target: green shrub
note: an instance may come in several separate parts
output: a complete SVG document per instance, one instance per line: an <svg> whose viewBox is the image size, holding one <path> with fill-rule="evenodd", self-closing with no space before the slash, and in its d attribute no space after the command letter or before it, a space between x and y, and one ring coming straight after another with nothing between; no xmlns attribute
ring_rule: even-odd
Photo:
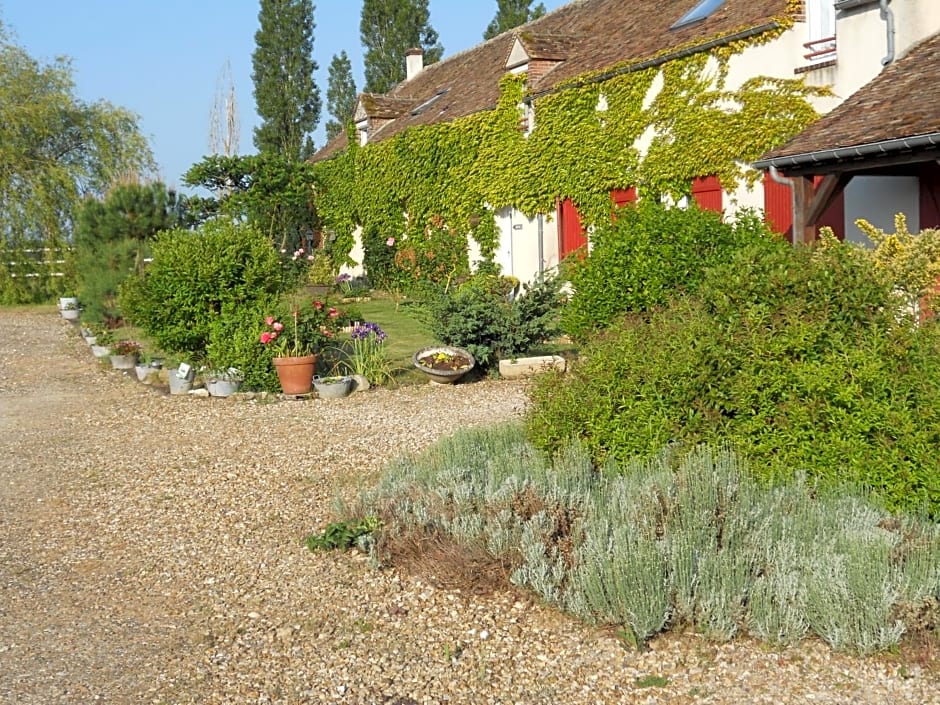
<svg viewBox="0 0 940 705"><path fill-rule="evenodd" d="M206 347L206 362L210 369L226 369L233 367L243 374L242 390L279 392L280 387L275 369L271 360L274 353L258 342L265 327L265 318L276 310L276 300L271 297L259 299L243 306L226 306L220 315L211 321Z"/></svg>
<svg viewBox="0 0 940 705"><path fill-rule="evenodd" d="M533 284L524 286L521 295L511 296L507 279L487 274L480 274L472 277L454 291L443 293L431 305L430 325L433 335L445 343L465 348L472 354L481 368L487 368L500 360L526 354L535 346L558 335L558 318L563 301L560 291L561 281L555 276L544 276Z"/></svg>
<svg viewBox="0 0 940 705"><path fill-rule="evenodd" d="M683 455L670 448L646 462L612 463L597 473L589 455L579 446L568 446L550 463L527 442L520 426L507 425L461 432L417 456L401 459L387 467L377 487L364 495L348 515L380 518L385 536L377 536L377 556L382 558L388 535L442 532L454 541L484 549L510 569L511 581L589 622L621 626L629 641L641 644L662 629L692 625L711 639L724 641L744 632L774 643L793 643L813 631L837 649L866 653L894 648L906 630L928 638L940 615L940 526L913 515L888 515L864 495L848 488L837 494L822 493L802 475L774 489L761 486L739 456L727 450L698 447Z"/></svg>
<svg viewBox="0 0 940 705"><path fill-rule="evenodd" d="M621 314L645 311L664 303L676 293L693 292L702 280L706 268L727 260L733 252L748 244L771 237L766 227L754 214L738 212L735 224L723 223L719 214L692 206L685 209L667 207L649 199L618 210L614 222L598 227L592 234L590 255L583 259L572 258L567 261L566 272L575 293L563 316L562 327L570 335L579 341L605 328Z"/></svg>
<svg viewBox="0 0 940 705"><path fill-rule="evenodd" d="M153 244L152 261L141 276L132 278L121 288L121 304L125 314L148 333L160 348L172 352L199 356L204 354L213 322L225 311L238 309L281 292L288 284L289 277L269 239L253 227L221 218L207 222L194 231L180 229L162 232Z"/></svg>
<svg viewBox="0 0 940 705"><path fill-rule="evenodd" d="M573 437L586 444L597 463L607 458L653 457L666 443L730 443L752 461L752 469L768 480L781 479L802 468L826 487L849 481L874 489L891 508L929 506L933 515L940 515L940 458L933 450L940 441L940 327L933 323L917 327L900 317L888 284L861 251L847 244L814 251L766 242L737 254L730 263L710 270L695 297L679 298L661 310L629 317L582 350L582 360L564 377L552 373L534 382L527 422L530 436L540 448L553 453Z"/></svg>

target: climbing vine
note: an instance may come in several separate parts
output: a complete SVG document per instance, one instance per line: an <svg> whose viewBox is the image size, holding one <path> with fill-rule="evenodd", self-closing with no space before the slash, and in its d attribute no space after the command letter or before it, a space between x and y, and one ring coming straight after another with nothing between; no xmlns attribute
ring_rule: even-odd
<svg viewBox="0 0 940 705"><path fill-rule="evenodd" d="M492 256L499 241L494 212L510 205L528 215L554 212L557 198L572 198L587 226L610 217L610 190L636 186L641 193L679 197L688 194L694 178L715 173L726 190L742 179L752 183L758 175L744 166L803 129L817 116L809 99L827 92L794 79L752 78L733 91L726 86L730 58L744 49L777 37L793 22L786 17L769 30L747 40L732 40L713 49L670 60L664 53L662 64L636 70L627 64L580 77L541 97L528 94L525 74L504 76L496 109L439 124L411 128L391 138L366 147L352 146L339 156L316 165L319 214L333 235L334 259L347 256L356 224L370 235L365 245L367 269L371 260L393 261L394 253L369 253L394 238L397 249L427 232L429 225L446 224L455 251L447 259L460 261L471 237L484 257ZM526 102L534 106L534 128L527 137L519 128Z"/></svg>

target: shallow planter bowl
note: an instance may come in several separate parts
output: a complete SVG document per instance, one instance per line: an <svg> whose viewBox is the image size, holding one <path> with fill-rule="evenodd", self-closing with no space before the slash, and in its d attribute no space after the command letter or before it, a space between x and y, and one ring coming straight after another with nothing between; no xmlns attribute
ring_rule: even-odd
<svg viewBox="0 0 940 705"><path fill-rule="evenodd" d="M553 370L564 372L566 368L566 362L563 357L556 355L546 355L499 360L499 372L501 377L507 379L516 379L530 377L542 372Z"/></svg>
<svg viewBox="0 0 940 705"><path fill-rule="evenodd" d="M450 384L455 383L475 367L475 360L470 352L464 349L453 346L439 345L423 348L415 353L412 360L415 367L427 375L434 382L440 384ZM435 356L442 358L435 360Z"/></svg>
<svg viewBox="0 0 940 705"><path fill-rule="evenodd" d="M215 397L227 397L238 392L242 380L238 380L219 378L207 380L205 386L210 396Z"/></svg>
<svg viewBox="0 0 940 705"><path fill-rule="evenodd" d="M318 396L325 399L346 397L352 392L354 381L352 377L348 376L342 377L330 377L324 378L318 377L314 377L313 384Z"/></svg>
<svg viewBox="0 0 940 705"><path fill-rule="evenodd" d="M91 348L93 355L97 358L104 358L110 356L110 348L107 346L103 346L95 344L91 344Z"/></svg>

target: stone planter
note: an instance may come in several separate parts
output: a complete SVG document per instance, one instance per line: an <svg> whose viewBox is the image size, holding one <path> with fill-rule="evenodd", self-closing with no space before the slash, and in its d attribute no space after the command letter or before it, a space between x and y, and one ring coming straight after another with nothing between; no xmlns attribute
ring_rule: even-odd
<svg viewBox="0 0 940 705"><path fill-rule="evenodd" d="M110 348L107 346L103 346L95 344L91 344L91 348L93 355L97 358L104 358L110 356Z"/></svg>
<svg viewBox="0 0 940 705"><path fill-rule="evenodd" d="M563 357L556 355L548 355L546 356L520 357L520 358L500 360L499 365L499 372L501 377L507 379L516 379L530 377L542 372L553 370L564 372L566 368L566 361Z"/></svg>
<svg viewBox="0 0 940 705"><path fill-rule="evenodd" d="M79 308L65 308L60 311L62 318L69 321L75 321L79 320L81 312Z"/></svg>
<svg viewBox="0 0 940 705"><path fill-rule="evenodd" d="M452 346L439 345L424 348L415 353L413 357L413 363L415 367L424 373L434 382L440 384L451 384L458 381L475 366L475 358L466 350Z"/></svg>

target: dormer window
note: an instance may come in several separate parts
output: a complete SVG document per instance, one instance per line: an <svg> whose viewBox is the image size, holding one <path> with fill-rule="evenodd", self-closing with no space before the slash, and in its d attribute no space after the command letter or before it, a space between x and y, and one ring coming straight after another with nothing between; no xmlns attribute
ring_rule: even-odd
<svg viewBox="0 0 940 705"><path fill-rule="evenodd" d="M725 0L701 0L700 2L669 28L672 30L680 29L706 19L724 4Z"/></svg>

